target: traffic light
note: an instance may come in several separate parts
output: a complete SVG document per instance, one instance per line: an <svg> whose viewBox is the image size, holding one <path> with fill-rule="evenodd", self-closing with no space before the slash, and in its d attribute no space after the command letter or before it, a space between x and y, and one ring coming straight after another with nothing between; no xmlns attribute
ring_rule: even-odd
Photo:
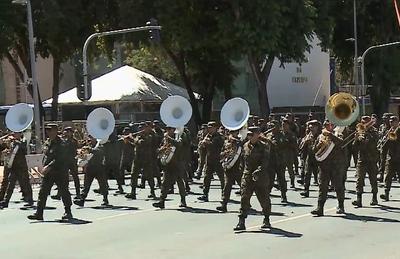
<svg viewBox="0 0 400 259"><path fill-rule="evenodd" d="M77 97L82 101L86 101L90 99L92 95L92 88L90 82L88 82L86 86L83 84L77 86Z"/></svg>
<svg viewBox="0 0 400 259"><path fill-rule="evenodd" d="M149 32L149 38L151 43L155 43L156 44L160 43L161 38L160 37L160 30L156 29L150 29ZM158 26L158 22L155 18L151 18L146 24L148 26Z"/></svg>

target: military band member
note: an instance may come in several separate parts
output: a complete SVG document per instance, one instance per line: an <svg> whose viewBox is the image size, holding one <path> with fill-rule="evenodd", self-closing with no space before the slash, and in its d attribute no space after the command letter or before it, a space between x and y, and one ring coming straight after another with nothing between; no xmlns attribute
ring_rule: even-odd
<svg viewBox="0 0 400 259"><path fill-rule="evenodd" d="M124 176L120 170L122 153L122 148L121 144L118 140L117 135L113 133L109 136L109 140L104 144L105 162L105 167L107 179L114 177L116 181L118 186L118 191L117 189L116 194L123 194L125 193L123 188L124 184Z"/></svg>
<svg viewBox="0 0 400 259"><path fill-rule="evenodd" d="M207 124L203 124L197 135L197 144L198 162L198 166L196 171L195 178L199 180L201 177L203 173L204 165L205 165L206 151L203 145L199 145L204 139L207 134L208 129L207 128Z"/></svg>
<svg viewBox="0 0 400 259"><path fill-rule="evenodd" d="M240 187L242 172L243 160L242 162L243 154L243 146L242 141L239 137L239 132L237 129L236 131L232 131L225 141L222 153L221 154L221 158L224 171L224 177L225 183L222 197L221 206L218 206L216 209L222 212L227 212L227 205L230 199L232 187L235 183L238 183Z"/></svg>
<svg viewBox="0 0 400 259"><path fill-rule="evenodd" d="M257 127L249 127L249 140L244 145L244 171L241 184L241 206L239 214L239 221L234 230L237 231L245 230L245 220L248 214L250 207L250 200L254 192L261 206L264 217L263 223L261 227L262 229L270 227L271 202L268 190L270 178L267 171L269 158L269 146L260 140L260 129Z"/></svg>
<svg viewBox="0 0 400 259"><path fill-rule="evenodd" d="M121 148L120 169L120 174L122 179L122 183L124 183L125 173L126 172L131 173L133 157L134 157L134 146L133 146L127 141L127 137L130 133L130 129L129 127L125 127L122 132L122 136L118 141Z"/></svg>
<svg viewBox="0 0 400 259"><path fill-rule="evenodd" d="M73 134L73 130L72 127L66 127L63 132L63 139L65 143L66 151L67 168L67 169L72 176L73 178L76 195L75 199L80 199L80 182L78 173L77 158L76 160L78 145L78 141L74 138ZM60 200L61 198L60 192L59 192L55 195L51 197L54 199Z"/></svg>
<svg viewBox="0 0 400 259"><path fill-rule="evenodd" d="M295 162L296 159L297 161L297 140L295 135L292 131L290 127L291 125L289 120L285 119L284 119L282 123L282 133L283 137L282 150L282 159L284 164L282 165L284 166L283 170L287 169L290 177L290 186L291 188L295 188L295 174L293 169Z"/></svg>
<svg viewBox="0 0 400 259"><path fill-rule="evenodd" d="M385 171L386 157L385 158L382 154L382 147L381 142L387 134L388 130L391 128L390 123L390 119L393 114L389 113L384 113L382 117L382 121L379 127L379 138L380 140L378 145L380 148L380 150L381 154L379 162L379 172L377 177L378 181L383 182L384 180Z"/></svg>
<svg viewBox="0 0 400 259"><path fill-rule="evenodd" d="M109 205L108 196L108 189L107 180L105 172L105 163L104 148L102 144L94 138L90 136L90 146L84 147L82 148L86 148L89 155L87 158L87 163L84 167L84 173L85 171L84 180L84 187L82 193L81 199L74 201L75 204L83 207L86 199L90 190L91 185L94 179L96 179L99 185L99 192L103 197L103 201L102 206L106 206Z"/></svg>
<svg viewBox="0 0 400 259"><path fill-rule="evenodd" d="M396 174L400 172L400 137L399 118L396 116L390 116L390 128L387 133L382 145L382 160L385 166L385 180L384 178L385 186L384 193L380 196L384 201L388 201L393 179Z"/></svg>
<svg viewBox="0 0 400 259"><path fill-rule="evenodd" d="M267 132L266 138L270 144L270 161L268 164L269 168L268 169L271 173L269 174L270 180L269 193L270 193L274 184L276 178L278 183L279 189L281 193L281 202L286 204L287 200L287 183L285 177L285 172L284 163L282 158L283 154L282 155L283 150L282 146L284 142L284 138L282 133L280 129L280 125L278 121L274 120L270 121L270 125L271 129Z"/></svg>
<svg viewBox="0 0 400 259"><path fill-rule="evenodd" d="M327 145L331 142L335 143L335 147L323 161L318 162L319 170L319 184L318 205L316 209L311 212L313 215L320 216L324 216L324 207L327 197L330 182L332 182L336 192L338 201L338 206L336 212L338 214L342 214L345 212L344 207L344 197L345 199L343 180L343 171L345 160L344 154L342 151L343 140L340 135L339 131L334 132L334 127L332 123L326 121L324 124L325 128L319 136L314 148L314 152L317 153L321 150L321 147Z"/></svg>
<svg viewBox="0 0 400 259"><path fill-rule="evenodd" d="M61 219L65 220L73 218L71 210L72 201L71 200L71 195L68 189L68 172L65 157L65 143L58 135L57 124L50 124L46 126L46 132L48 136L48 139L45 144L44 151L45 157L44 162L44 166L42 171L43 177L38 199L36 213L27 217L28 219L35 220L43 220L43 212L46 205L47 198L50 193L52 186L56 184L60 192L63 203L64 204L65 212Z"/></svg>
<svg viewBox="0 0 400 259"><path fill-rule="evenodd" d="M28 206L33 206L32 189L29 180L29 176L27 162L26 163L27 145L23 138L23 134L19 132L14 132L12 135L13 137L11 141L10 146L8 149L9 155L8 159L6 162L5 166L8 173L8 182L7 187L5 191L5 195L4 199L0 203L0 208L4 208L8 207L9 202L11 198L17 181L18 181Z"/></svg>
<svg viewBox="0 0 400 259"><path fill-rule="evenodd" d="M309 190L312 176L318 175L318 166L317 161L315 157L315 153L313 149L320 133L320 123L316 120L311 120L307 124L309 131L307 135L303 139L301 143L300 148L301 152L304 152L305 162L304 160L305 165L304 186L304 191L299 194L304 197L309 197Z"/></svg>
<svg viewBox="0 0 400 259"><path fill-rule="evenodd" d="M182 161L182 152L185 152L183 145L184 144L181 136L175 136L175 128L171 127L167 127L159 153L160 160L163 165L164 176L163 181L161 187L161 192L160 201L152 205L158 208L165 209L165 202L168 193L171 187L176 183L177 183L181 200L179 207L186 207L186 198L185 200L186 193L184 181L185 167L184 163L187 161Z"/></svg>
<svg viewBox="0 0 400 259"><path fill-rule="evenodd" d="M371 125L373 122L369 116L363 116L360 124L358 124L356 133L353 145L354 150L358 153L358 158L356 166L357 174L356 186L357 200L353 201L352 204L357 207L362 207L362 198L363 190L365 179L366 174L368 173L368 177L371 185L372 191L373 196L370 205L378 205L377 196L378 189L377 180L377 176L378 172L377 163L379 158L379 154L377 146L378 138L378 133L376 129Z"/></svg>
<svg viewBox="0 0 400 259"><path fill-rule="evenodd" d="M208 196L210 188L212 178L214 173L216 173L220 181L221 185L221 192L224 187L224 180L223 169L220 160L220 156L221 152L224 142L223 136L217 131L218 127L216 122L208 122L208 134L200 144L200 145L204 147L206 151L206 155L205 174L203 185L203 193L205 194L197 199L204 201L208 201Z"/></svg>

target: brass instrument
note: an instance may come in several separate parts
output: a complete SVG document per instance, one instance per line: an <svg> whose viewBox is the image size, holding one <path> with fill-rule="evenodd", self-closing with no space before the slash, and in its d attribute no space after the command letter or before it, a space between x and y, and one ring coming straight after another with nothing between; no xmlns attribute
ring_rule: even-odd
<svg viewBox="0 0 400 259"><path fill-rule="evenodd" d="M77 161L77 165L81 167L83 167L87 165L90 160L93 156L92 151L91 153L92 149L90 146L85 146L78 150L78 153L76 157Z"/></svg>
<svg viewBox="0 0 400 259"><path fill-rule="evenodd" d="M162 165L166 165L171 161L174 154L176 150L176 147L172 145L169 139L168 140L169 136L164 137L166 138L166 141L164 141L163 145L159 148L158 153L158 157Z"/></svg>
<svg viewBox="0 0 400 259"><path fill-rule="evenodd" d="M312 140L313 139L313 135L311 131L301 140L299 147L299 151L300 150L304 149L305 144L306 144Z"/></svg>
<svg viewBox="0 0 400 259"><path fill-rule="evenodd" d="M220 160L222 167L226 170L228 170L232 168L236 163L239 158L242 151L242 148L240 144L241 143L241 139L236 138L230 135L228 139L229 145L224 151L221 155L221 160Z"/></svg>
<svg viewBox="0 0 400 259"><path fill-rule="evenodd" d="M396 141L398 138L397 131L399 127L393 128L394 127L390 128L386 134L378 143L378 149L381 150L382 150L384 146L385 146L388 141Z"/></svg>
<svg viewBox="0 0 400 259"><path fill-rule="evenodd" d="M375 119L371 119L368 123L361 123L361 122L356 125L356 130L344 139L343 142L342 148L344 148L348 146L350 144L357 138L361 140L365 139L365 135L367 130L375 125L376 121Z"/></svg>
<svg viewBox="0 0 400 259"><path fill-rule="evenodd" d="M334 134L335 136L339 136L343 131L345 126L351 125L358 117L359 113L359 106L358 102L355 97L350 94L346 93L336 93L330 97L325 107L325 111L327 119L335 125ZM325 130L322 134L318 141L316 155L315 153L316 160L320 162L325 160L329 155L332 151L335 146L333 142L330 137L330 133Z"/></svg>

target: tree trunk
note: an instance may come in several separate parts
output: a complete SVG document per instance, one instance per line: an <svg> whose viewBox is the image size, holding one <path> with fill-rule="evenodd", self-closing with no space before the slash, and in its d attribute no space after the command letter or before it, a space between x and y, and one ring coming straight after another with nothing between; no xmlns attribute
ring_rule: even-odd
<svg viewBox="0 0 400 259"><path fill-rule="evenodd" d="M205 85L206 93L203 99L202 115L203 123L208 123L206 122L210 121L212 109L212 104L215 91L215 85L213 77L211 76L208 81L206 87Z"/></svg>
<svg viewBox="0 0 400 259"><path fill-rule="evenodd" d="M256 80L258 91L258 96L260 112L261 117L267 117L270 112L269 102L268 98L267 83L270 73L273 64L274 58L273 56L268 57L266 63L262 69L260 68L260 64L255 56L249 53L248 57L248 61L252 72Z"/></svg>
<svg viewBox="0 0 400 259"><path fill-rule="evenodd" d="M230 86L229 85L225 85L223 91L224 89L224 95L225 101L227 101L232 98L232 90Z"/></svg>
<svg viewBox="0 0 400 259"><path fill-rule="evenodd" d="M51 119L54 121L56 121L58 117L58 100L59 90L60 72L60 68L61 62L55 57L53 57L53 76L52 95L52 100L51 115Z"/></svg>
<svg viewBox="0 0 400 259"><path fill-rule="evenodd" d="M183 54L181 52L179 56L179 57L173 53L170 49L164 47L168 55L169 55L178 71L187 91L189 96L191 105L192 105L193 113L194 120L197 126L200 126L202 122L198 105L198 102L195 96L192 86L192 82L189 76L187 75L186 70Z"/></svg>

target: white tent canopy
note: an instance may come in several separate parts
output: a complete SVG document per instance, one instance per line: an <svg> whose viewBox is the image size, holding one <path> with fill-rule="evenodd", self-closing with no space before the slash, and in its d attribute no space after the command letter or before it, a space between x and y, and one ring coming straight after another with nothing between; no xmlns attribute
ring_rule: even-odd
<svg viewBox="0 0 400 259"><path fill-rule="evenodd" d="M153 76L142 71L129 66L124 66L111 72L92 80L92 96L89 102L122 101L160 101L164 100L171 95L179 95L189 99L187 91L183 88ZM82 102L78 99L76 89L74 88L59 95L58 100L60 104L78 103ZM45 103L51 103L53 99L48 99Z"/></svg>

